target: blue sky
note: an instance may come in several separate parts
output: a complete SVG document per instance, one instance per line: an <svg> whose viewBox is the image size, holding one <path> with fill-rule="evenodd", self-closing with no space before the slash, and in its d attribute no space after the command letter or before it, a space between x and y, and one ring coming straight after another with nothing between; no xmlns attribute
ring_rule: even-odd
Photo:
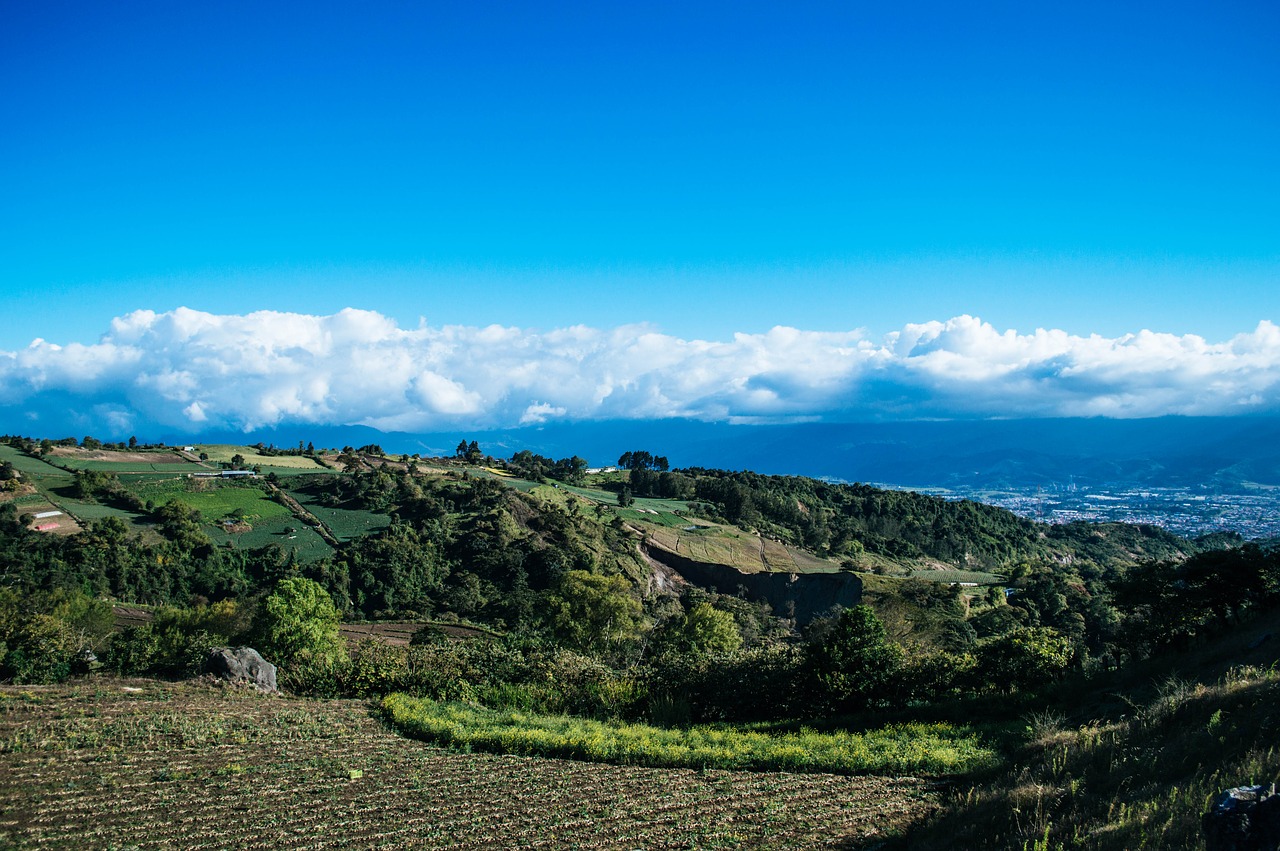
<svg viewBox="0 0 1280 851"><path fill-rule="evenodd" d="M496 4L490 3L120 4L43 2L0 6L0 352L17 352L37 337L62 345L97 342L116 316L181 308L234 317L262 309L331 317L346 307L379 312L402 328L505 325L541 333L580 324L602 331L640 322L682 341L727 341L782 325L816 333L861 330L877 347L908 325L975 315L1000 332L1057 329L1079 339L1150 331L1222 342L1280 318L1280 57L1280 7L1267 3L906 3Z"/></svg>

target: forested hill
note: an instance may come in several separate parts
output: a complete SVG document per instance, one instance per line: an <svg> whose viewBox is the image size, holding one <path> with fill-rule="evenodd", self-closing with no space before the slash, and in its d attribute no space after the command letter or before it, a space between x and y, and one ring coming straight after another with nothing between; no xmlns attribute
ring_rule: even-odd
<svg viewBox="0 0 1280 851"><path fill-rule="evenodd" d="M1044 525L1016 516L1007 510L968 500L952 501L908 491L887 490L860 484L836 484L810 478L691 468L672 472L632 469L628 480L633 494L704 501L726 521L856 567L867 554L895 560L929 559L958 567L999 571L1042 562L1067 563L1087 562L1102 566L1151 559L1178 559L1221 543L1191 541L1152 526L1097 524Z"/></svg>
<svg viewBox="0 0 1280 851"><path fill-rule="evenodd" d="M819 572L840 570L906 575L944 567L1012 576L1041 567L1100 573L1146 560L1178 561L1198 551L1232 545L1239 540L1189 541L1152 527L1111 524L1040 525L989 505L806 478L695 468L668 471L665 458L645 452L626 453L631 469L588 475L581 457L553 460L522 451L506 461L485 456L474 442L462 444L453 458L390 457L375 445L341 451L210 446L189 454L160 447L135 450L11 438L5 446L7 516L0 525L8 583L29 587L77 587L130 603L185 604L194 596L214 600L247 595L297 571L320 582L348 615L368 617L451 615L509 627L538 620L549 596L573 573L611 578L644 596L654 581L637 545L643 540L694 560L748 571ZM49 534L32 533L33 518L49 511L80 519ZM245 478L208 478L222 467L254 467L261 475Z"/></svg>

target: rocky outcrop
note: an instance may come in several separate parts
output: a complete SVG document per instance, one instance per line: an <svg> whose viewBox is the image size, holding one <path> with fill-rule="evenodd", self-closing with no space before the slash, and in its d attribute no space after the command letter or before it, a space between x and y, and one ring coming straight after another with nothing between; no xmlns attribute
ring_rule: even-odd
<svg viewBox="0 0 1280 851"><path fill-rule="evenodd" d="M862 582L857 576L847 573L743 573L729 566L695 561L660 547L649 544L642 547L644 554L653 562L677 574L689 583L725 594L741 594L748 599L768 602L777 616L794 619L800 625L805 625L834 606L852 607L860 603L862 598Z"/></svg>
<svg viewBox="0 0 1280 851"><path fill-rule="evenodd" d="M1202 820L1207 851L1278 851L1280 847L1280 797L1273 786L1238 787L1226 790L1215 797Z"/></svg>
<svg viewBox="0 0 1280 851"><path fill-rule="evenodd" d="M247 647L233 648L212 648L206 662L206 672L233 683L251 685L263 692L277 692L276 666L264 660L255 649Z"/></svg>

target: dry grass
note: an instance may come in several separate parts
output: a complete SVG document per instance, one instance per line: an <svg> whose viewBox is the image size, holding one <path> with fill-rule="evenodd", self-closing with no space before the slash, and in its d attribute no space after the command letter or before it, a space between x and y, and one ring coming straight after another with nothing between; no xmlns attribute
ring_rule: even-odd
<svg viewBox="0 0 1280 851"><path fill-rule="evenodd" d="M956 798L936 822L911 838L906 847L949 849L1094 849L1112 851L1201 849L1200 819L1210 799L1223 789L1244 785L1263 785L1280 781L1280 752L1275 745L1275 729L1280 720L1280 675L1275 669L1244 666L1231 670L1215 683L1172 678L1164 681L1149 699L1131 704L1124 715L1078 726L1066 724L1063 716L1045 713L1028 718L1029 745L1005 776Z"/></svg>
<svg viewBox="0 0 1280 851"><path fill-rule="evenodd" d="M635 768L521 757L453 753L402 738L372 719L368 705L355 701L312 701L264 696L207 685L105 680L55 687L0 689L0 847L11 848L532 848L796 848L857 847L892 833L934 806L936 795L922 780Z"/></svg>

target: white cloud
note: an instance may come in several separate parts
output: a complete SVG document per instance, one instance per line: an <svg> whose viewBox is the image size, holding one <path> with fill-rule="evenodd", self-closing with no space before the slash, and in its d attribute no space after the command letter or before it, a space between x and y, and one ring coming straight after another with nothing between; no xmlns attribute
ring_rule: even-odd
<svg viewBox="0 0 1280 851"><path fill-rule="evenodd" d="M169 312L138 311L114 320L108 333L96 343L58 346L39 339L19 352L0 352L0 405L47 413L72 407L76 416L114 428L125 422L195 430L219 427L249 429L280 424L364 424L384 429L413 431L455 426L496 427L578 419L688 417L744 423L850 418L1211 415L1280 410L1280 328L1268 321L1225 342L1142 331L1116 338L1074 336L1060 330L1001 331L971 316L908 325L876 341L859 332L814 332L779 326L763 334L737 334L729 341L684 340L640 324L602 330L578 325L542 333L504 326L402 328L378 313L348 309L328 317L263 311L240 315L214 315L182 308Z"/></svg>

